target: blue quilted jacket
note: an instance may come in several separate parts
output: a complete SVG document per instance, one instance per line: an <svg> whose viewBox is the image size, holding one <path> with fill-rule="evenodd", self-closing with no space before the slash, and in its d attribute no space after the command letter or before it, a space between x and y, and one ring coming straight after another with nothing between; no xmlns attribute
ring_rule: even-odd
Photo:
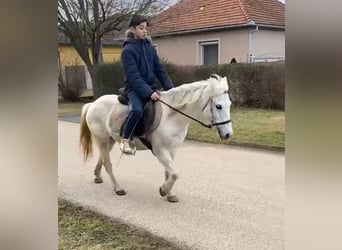
<svg viewBox="0 0 342 250"><path fill-rule="evenodd" d="M127 94L130 91L134 91L144 100L148 100L155 89L154 83L156 76L165 91L174 87L173 83L168 76L159 60L155 49L151 43L148 39L141 40L137 40L133 38L127 38L124 43L124 48L121 55L121 61L124 73L125 79L125 90Z"/></svg>

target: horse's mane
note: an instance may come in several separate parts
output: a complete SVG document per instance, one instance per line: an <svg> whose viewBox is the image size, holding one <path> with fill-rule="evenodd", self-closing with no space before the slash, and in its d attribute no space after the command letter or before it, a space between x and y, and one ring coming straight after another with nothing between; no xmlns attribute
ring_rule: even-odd
<svg viewBox="0 0 342 250"><path fill-rule="evenodd" d="M181 105L190 103L198 101L200 99L207 99L211 96L219 95L224 93L223 92L228 90L228 85L225 78L221 79L221 76L219 79L213 78L209 78L206 80L198 81L191 83L186 83L179 86L171 89L162 93L162 97L169 102L169 104L177 105Z"/></svg>

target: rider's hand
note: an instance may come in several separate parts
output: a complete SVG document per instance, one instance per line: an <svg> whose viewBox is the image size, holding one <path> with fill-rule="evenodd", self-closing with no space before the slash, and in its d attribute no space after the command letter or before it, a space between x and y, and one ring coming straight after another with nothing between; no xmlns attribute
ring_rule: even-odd
<svg viewBox="0 0 342 250"><path fill-rule="evenodd" d="M150 97L152 101L158 101L160 98L160 94L157 92L153 92L151 96Z"/></svg>

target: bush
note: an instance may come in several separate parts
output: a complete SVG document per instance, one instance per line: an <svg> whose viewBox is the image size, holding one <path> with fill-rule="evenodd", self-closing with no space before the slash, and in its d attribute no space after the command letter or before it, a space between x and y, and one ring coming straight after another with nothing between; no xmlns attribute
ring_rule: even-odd
<svg viewBox="0 0 342 250"><path fill-rule="evenodd" d="M189 83L195 81L196 77L196 67L192 65L179 65L168 63L167 61L163 60L162 59L162 63L164 66L165 70L168 74L169 76L172 80L175 86L178 86L184 83Z"/></svg>
<svg viewBox="0 0 342 250"><path fill-rule="evenodd" d="M184 83L188 83L209 78L210 74L216 73L222 76L227 76L229 84L229 93L234 106L244 106L256 108L278 109L285 110L285 65L283 62L271 63L258 63L248 64L244 63L201 66L189 65L177 65L168 63L165 59L162 63L170 77L176 86L178 86ZM101 86L103 86L103 93L118 93L118 89L123 86L123 75L120 63L119 62L112 64L105 64L100 66L98 72Z"/></svg>
<svg viewBox="0 0 342 250"><path fill-rule="evenodd" d="M64 101L68 101L75 102L80 100L80 96L84 87L84 79L78 74L70 74L68 80L65 80L63 76L62 70L59 67L58 72L58 90Z"/></svg>
<svg viewBox="0 0 342 250"><path fill-rule="evenodd" d="M107 63L100 65L97 69L97 78L99 86L100 91L100 95L109 94L117 94L119 89L120 88L124 86L124 78L120 62L115 62L113 63Z"/></svg>
<svg viewBox="0 0 342 250"><path fill-rule="evenodd" d="M232 95L235 100L235 105L259 108L276 109L285 109L285 63L260 63L258 64L240 64L234 65L235 69L230 72L229 76L232 88Z"/></svg>

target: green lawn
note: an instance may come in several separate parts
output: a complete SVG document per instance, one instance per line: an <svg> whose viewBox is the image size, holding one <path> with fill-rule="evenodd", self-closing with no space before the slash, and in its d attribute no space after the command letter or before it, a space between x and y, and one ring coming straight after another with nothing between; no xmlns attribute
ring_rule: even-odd
<svg viewBox="0 0 342 250"><path fill-rule="evenodd" d="M234 132L233 137L229 140L223 140L219 139L217 132L205 128L198 124L192 123L189 128L188 137L190 139L213 143L228 144L234 144L243 145L261 148L265 148L277 150L284 150L285 144L285 112L259 109L241 108L234 108L231 112L231 116Z"/></svg>
<svg viewBox="0 0 342 250"><path fill-rule="evenodd" d="M187 139L195 140L212 143L227 144L231 144L276 150L284 151L285 145L285 111L264 110L262 109L240 108L233 108L231 112L231 116L233 123L234 136L229 140L220 140L217 133L198 124L193 122L190 124ZM80 114L83 103L59 103L58 116L62 115L74 113Z"/></svg>

